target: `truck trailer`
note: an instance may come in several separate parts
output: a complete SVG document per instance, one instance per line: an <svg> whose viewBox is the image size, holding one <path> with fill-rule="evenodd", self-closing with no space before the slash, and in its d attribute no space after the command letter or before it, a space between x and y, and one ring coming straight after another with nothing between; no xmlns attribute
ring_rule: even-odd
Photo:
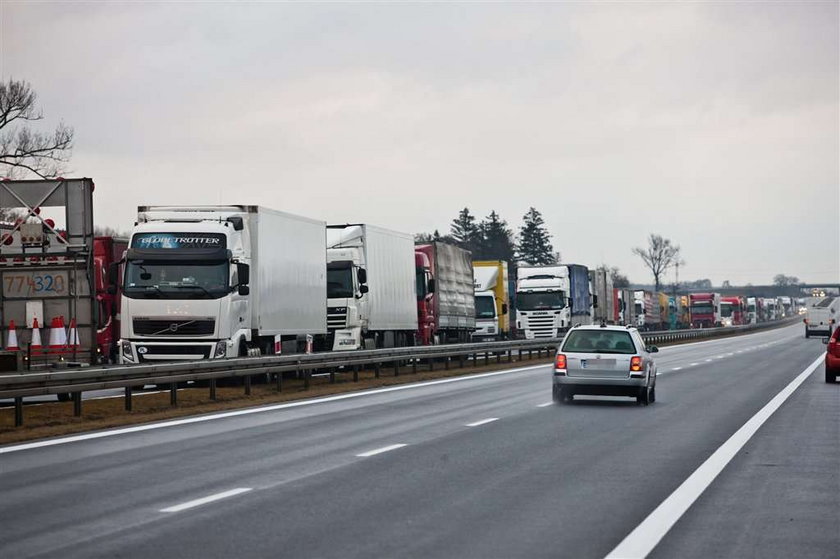
<svg viewBox="0 0 840 559"><path fill-rule="evenodd" d="M472 336L475 341L487 340L499 340L506 339L510 336L508 262L495 260L497 261L473 261L475 306L476 314L476 329Z"/></svg>
<svg viewBox="0 0 840 559"><path fill-rule="evenodd" d="M327 226L328 291L328 323L332 349L336 351L398 347L414 345L418 322L414 236L364 224L347 224Z"/></svg>
<svg viewBox="0 0 840 559"><path fill-rule="evenodd" d="M591 311L588 269L583 265L569 264L548 266L520 266L517 270L516 300L517 308L517 329L522 337L526 339L557 337L570 327L580 324L591 324Z"/></svg>
<svg viewBox="0 0 840 559"><path fill-rule="evenodd" d="M140 206L124 264L120 356L123 363L209 359L254 355L302 352L323 341L327 333L326 312L326 223L258 206L233 205L188 207L166 206ZM114 276L119 266L112 266Z"/></svg>
<svg viewBox="0 0 840 559"><path fill-rule="evenodd" d="M468 342L476 328L476 312L474 300L474 284L472 260L470 251L442 242L435 242L415 246L415 255L417 302L418 337L421 344L428 345L434 343Z"/></svg>
<svg viewBox="0 0 840 559"><path fill-rule="evenodd" d="M615 302L613 285L612 280L608 271L602 268L589 270L590 281L592 285L592 302L593 312L592 317L593 323L600 324L600 323L615 324Z"/></svg>

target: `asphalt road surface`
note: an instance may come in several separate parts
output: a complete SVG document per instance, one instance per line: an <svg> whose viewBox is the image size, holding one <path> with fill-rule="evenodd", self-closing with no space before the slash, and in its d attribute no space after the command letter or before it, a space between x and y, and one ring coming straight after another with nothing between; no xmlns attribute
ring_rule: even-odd
<svg viewBox="0 0 840 559"><path fill-rule="evenodd" d="M657 403L645 408L628 399L603 397L579 398L567 406L550 403L550 367L538 366L206 416L0 448L0 557L319 557L473 557L477 558L642 556L663 557L838 557L840 553L840 384L825 385L819 360L825 350L819 339L805 339L800 325L741 337L663 348L658 357Z"/></svg>

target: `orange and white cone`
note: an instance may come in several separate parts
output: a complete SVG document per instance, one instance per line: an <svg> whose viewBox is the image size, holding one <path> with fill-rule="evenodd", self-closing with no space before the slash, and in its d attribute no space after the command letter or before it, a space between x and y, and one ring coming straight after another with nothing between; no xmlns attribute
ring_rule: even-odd
<svg viewBox="0 0 840 559"><path fill-rule="evenodd" d="M59 352L64 350L67 342L66 334L60 317L54 317L51 322L49 341L49 350Z"/></svg>
<svg viewBox="0 0 840 559"><path fill-rule="evenodd" d="M20 350L18 343L16 329L14 320L10 320L7 336L6 349L8 351L15 351Z"/></svg>
<svg viewBox="0 0 840 559"><path fill-rule="evenodd" d="M33 350L42 350L42 342L39 324L37 318L33 318L32 333L30 348Z"/></svg>
<svg viewBox="0 0 840 559"><path fill-rule="evenodd" d="M67 343L68 349L75 349L80 346L80 342L75 318L71 319L68 336Z"/></svg>

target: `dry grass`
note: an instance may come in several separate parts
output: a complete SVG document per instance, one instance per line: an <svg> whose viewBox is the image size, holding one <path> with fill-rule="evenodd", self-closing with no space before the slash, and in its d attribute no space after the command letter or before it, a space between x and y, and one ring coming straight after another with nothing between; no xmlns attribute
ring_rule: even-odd
<svg viewBox="0 0 840 559"><path fill-rule="evenodd" d="M503 358L501 365L491 360L486 367L479 358L479 366L459 369L456 361L449 370L443 370L443 363L436 363L436 371L428 371L427 365L421 365L415 375L410 367L400 367L400 375L395 377L392 368L382 367L380 379L376 379L372 370L359 372L359 382L353 382L353 373L337 374L335 384L329 384L329 377L313 377L309 391L304 390L302 380L284 379L282 392L277 392L274 384L253 384L251 395L244 395L244 387L217 388L217 401L210 401L208 388L186 388L178 391L178 407L170 407L169 391L152 394L135 393L132 412L125 412L123 397L83 400L81 417L73 417L73 403L54 402L24 405L24 427L14 428L14 407L0 409L0 444L12 443L121 426L153 422L173 418L323 396L447 377L461 376L511 367ZM514 358L513 364L524 366L548 363L552 360L546 358L518 361Z"/></svg>

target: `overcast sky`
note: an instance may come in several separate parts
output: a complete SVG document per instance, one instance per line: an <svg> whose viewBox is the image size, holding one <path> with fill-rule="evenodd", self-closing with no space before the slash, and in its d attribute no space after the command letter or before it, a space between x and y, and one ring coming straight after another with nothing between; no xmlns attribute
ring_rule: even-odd
<svg viewBox="0 0 840 559"><path fill-rule="evenodd" d="M448 229L450 221L464 205L481 218L494 209L516 229L529 205L541 210L564 262L617 265L635 282L649 281L649 274L630 250L655 231L683 247L682 279L710 278L715 282L767 284L777 272L816 282L840 280L840 74L837 2L461 4L281 3L38 3L1 0L0 9L0 77L30 81L52 126L61 118L77 130L70 175L94 177L96 222L128 231L139 204L258 204L334 222L368 222L412 233Z"/></svg>

